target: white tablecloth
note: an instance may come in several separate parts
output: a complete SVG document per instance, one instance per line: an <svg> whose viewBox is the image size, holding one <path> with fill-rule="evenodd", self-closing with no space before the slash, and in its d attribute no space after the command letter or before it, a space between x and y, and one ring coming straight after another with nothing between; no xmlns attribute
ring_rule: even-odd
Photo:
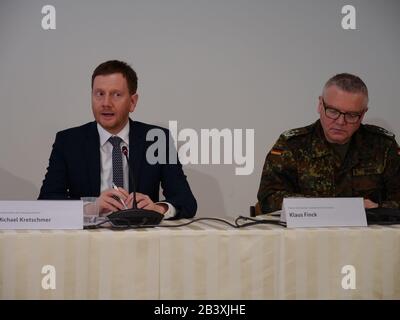
<svg viewBox="0 0 400 320"><path fill-rule="evenodd" d="M263 225L240 229L233 229L221 223L200 221L185 227L118 231L104 229L71 231L0 231L0 299L7 299L400 299L400 226L371 226L367 228L333 228L287 229L279 226ZM56 289L43 290L41 283L44 276L41 272L44 265L53 265L56 271ZM342 268L347 265L355 266L355 289L342 289ZM174 224L186 222L182 220L168 223Z"/></svg>

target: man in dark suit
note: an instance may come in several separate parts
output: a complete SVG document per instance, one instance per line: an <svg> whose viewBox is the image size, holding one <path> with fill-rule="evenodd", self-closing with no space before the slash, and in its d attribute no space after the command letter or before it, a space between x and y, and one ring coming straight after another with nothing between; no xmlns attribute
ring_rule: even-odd
<svg viewBox="0 0 400 320"><path fill-rule="evenodd" d="M129 165L134 171L134 178L136 185L137 207L160 212L166 218L189 218L195 215L197 208L197 204L178 160L169 162L169 145L167 141L165 158L167 163L155 163L147 160L146 151L153 142L145 140L147 133L151 130L162 130L169 142L169 130L129 119L129 113L133 112L138 101L137 86L137 77L135 71L124 62L113 60L100 64L94 71L92 77L92 110L96 121L88 123L79 127L68 129L57 133L46 174L38 199L79 199L83 197L98 197L97 201L102 214L124 209L125 205L131 208L133 201L133 181L129 177L129 170L127 159L121 154L121 148L127 148L129 155ZM165 200L159 202L159 190L161 184Z"/></svg>

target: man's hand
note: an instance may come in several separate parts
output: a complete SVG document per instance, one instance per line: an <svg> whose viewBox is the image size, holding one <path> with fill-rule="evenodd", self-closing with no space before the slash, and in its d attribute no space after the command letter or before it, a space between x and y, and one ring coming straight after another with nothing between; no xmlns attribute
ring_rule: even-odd
<svg viewBox="0 0 400 320"><path fill-rule="evenodd" d="M114 189L109 189L102 192L97 200L99 204L99 211L100 215L103 214L125 209L125 208L121 201L116 199L118 199L118 198L125 202L125 203L129 196L129 193L124 189L120 187L119 186L118 191Z"/></svg>
<svg viewBox="0 0 400 320"><path fill-rule="evenodd" d="M376 208L379 206L378 204L368 199L364 199L364 205L365 209L369 209Z"/></svg>
<svg viewBox="0 0 400 320"><path fill-rule="evenodd" d="M140 209L152 210L162 214L166 213L168 209L168 205L164 204L157 204L152 201L150 197L144 194L140 193L137 192L136 195L137 207ZM133 204L133 193L131 193L127 199L125 203L127 203L128 207L132 208Z"/></svg>

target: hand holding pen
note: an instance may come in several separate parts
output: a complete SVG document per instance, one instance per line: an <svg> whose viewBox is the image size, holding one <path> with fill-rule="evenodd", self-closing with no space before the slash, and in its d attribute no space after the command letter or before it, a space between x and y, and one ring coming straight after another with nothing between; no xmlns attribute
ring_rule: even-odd
<svg viewBox="0 0 400 320"><path fill-rule="evenodd" d="M123 204L124 208L124 209L128 209L128 208L125 203L120 197L114 196L113 195L114 199L117 199L115 200L119 201ZM113 181L112 184L113 189L119 192L120 192L118 188L114 183Z"/></svg>
<svg viewBox="0 0 400 320"><path fill-rule="evenodd" d="M125 189L114 186L116 184L113 184L112 187L102 192L101 193L98 198L99 211L101 215L106 214L117 211L127 209L127 206L125 202L129 199L129 193Z"/></svg>

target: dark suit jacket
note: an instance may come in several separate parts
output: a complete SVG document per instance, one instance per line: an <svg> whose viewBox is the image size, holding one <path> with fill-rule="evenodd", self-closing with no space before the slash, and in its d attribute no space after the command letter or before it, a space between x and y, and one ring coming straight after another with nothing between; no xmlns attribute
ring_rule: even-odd
<svg viewBox="0 0 400 320"><path fill-rule="evenodd" d="M91 122L84 125L58 132L54 143L46 175L38 199L73 199L78 200L82 197L99 196L100 192L100 142L96 122ZM146 135L148 131L155 128L163 130L167 138L166 156L168 161L168 145L169 131L166 129L135 121L130 120L129 143L129 160L130 166L134 171L134 175L136 182L136 191L147 195L155 202L159 201L159 189L161 184L165 201L173 205L177 211L176 218L189 218L195 215L197 208L197 204L184 174L180 163L174 164L149 164L146 160L146 150L155 141L146 141ZM130 178L129 185L129 192L133 191L133 183Z"/></svg>

